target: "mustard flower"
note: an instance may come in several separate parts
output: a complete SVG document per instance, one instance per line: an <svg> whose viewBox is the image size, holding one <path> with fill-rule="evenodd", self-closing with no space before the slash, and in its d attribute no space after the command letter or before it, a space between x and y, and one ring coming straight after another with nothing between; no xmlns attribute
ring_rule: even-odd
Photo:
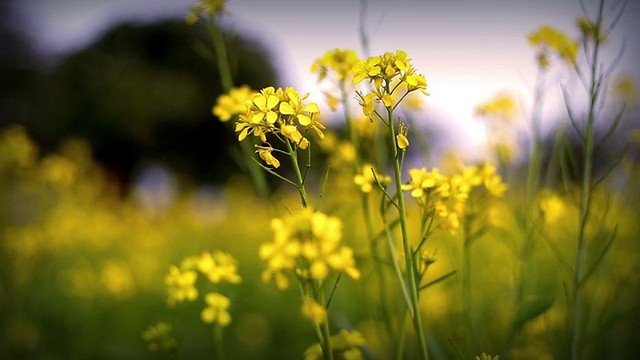
<svg viewBox="0 0 640 360"><path fill-rule="evenodd" d="M246 112L246 102L252 97L255 92L248 86L244 85L244 86L233 88L229 91L229 94L224 94L219 96L214 107L212 109L212 113L223 122L226 122L234 116L242 114Z"/></svg>
<svg viewBox="0 0 640 360"><path fill-rule="evenodd" d="M605 43L608 39L605 34L600 27L596 27L589 18L582 16L577 21L577 25L581 31L583 38L594 41L595 41L597 38L598 42Z"/></svg>
<svg viewBox="0 0 640 360"><path fill-rule="evenodd" d="M491 165L484 165L482 169L482 173L485 187L489 193L496 197L502 197L506 189L506 185L502 182L501 175L497 174L495 166Z"/></svg>
<svg viewBox="0 0 640 360"><path fill-rule="evenodd" d="M311 68L311 73L318 73L318 82L322 81L331 75L335 76L339 81L345 79L350 76L353 68L361 61L354 50L342 49L337 48L326 52L321 58L314 61Z"/></svg>
<svg viewBox="0 0 640 360"><path fill-rule="evenodd" d="M195 283L197 279L197 273L191 270L182 272L177 266L171 266L168 274L165 278L165 283L168 287L169 297L168 301L171 306L184 301L192 301L196 299L198 295L198 291L195 286Z"/></svg>
<svg viewBox="0 0 640 360"><path fill-rule="evenodd" d="M330 337L330 341L334 354L334 358L339 358L353 360L359 360L364 359L363 355L360 349L360 347L366 344L364 337L357 331L350 332L342 328L338 333ZM306 349L304 356L305 360L318 360L323 359L322 347L317 343Z"/></svg>
<svg viewBox="0 0 640 360"><path fill-rule="evenodd" d="M241 279L237 272L237 261L229 254L219 251L215 251L213 252L206 252L201 255L197 261L197 269L208 278L211 283L217 284L224 281L233 284L241 283Z"/></svg>
<svg viewBox="0 0 640 360"><path fill-rule="evenodd" d="M324 324L327 319L327 312L326 308L314 300L307 297L304 301L301 308L301 312L304 317L313 321L319 324Z"/></svg>
<svg viewBox="0 0 640 360"><path fill-rule="evenodd" d="M407 137L406 137L408 129L407 125L403 123L402 122L399 126L398 134L396 136L396 142L399 149L404 150L409 146L409 141Z"/></svg>
<svg viewBox="0 0 640 360"><path fill-rule="evenodd" d="M502 93L497 95L492 99L477 106L474 110L476 116L484 117L497 120L503 122L507 122L512 121L517 113L517 109L515 100L511 94L506 93Z"/></svg>
<svg viewBox="0 0 640 360"><path fill-rule="evenodd" d="M278 88L268 87L254 94L251 99L245 102L246 113L240 115L235 130L239 134L238 138L240 142L251 134L260 138L265 143L267 134L281 134L297 146L304 149L309 145L309 141L302 135L302 130L312 130L321 140L324 136L322 130L326 129L319 119L319 109L316 103L303 104L309 94L301 96L294 88Z"/></svg>
<svg viewBox="0 0 640 360"><path fill-rule="evenodd" d="M539 202L539 206L543 213L545 221L550 224L556 223L565 216L567 211L567 207L565 203L561 197L556 194L547 191L543 191L540 198Z"/></svg>
<svg viewBox="0 0 640 360"><path fill-rule="evenodd" d="M149 350L153 351L162 350L171 351L177 349L177 342L172 336L172 325L168 323L164 322L159 322L155 325L151 325L148 329L144 331L142 336L144 340L148 343Z"/></svg>
<svg viewBox="0 0 640 360"><path fill-rule="evenodd" d="M226 0L200 0L198 3L191 7L190 11L186 18L187 24L191 25L195 24L198 20L199 16L203 14L210 16L216 14L220 14L225 12L225 6Z"/></svg>
<svg viewBox="0 0 640 360"><path fill-rule="evenodd" d="M540 68L545 69L548 65L548 55L553 54L561 59L568 64L573 66L576 62L576 57L578 49L578 43L572 40L565 34L558 30L548 26L544 26L528 35L528 40L530 44L537 48L538 52L538 60Z"/></svg>
<svg viewBox="0 0 640 360"><path fill-rule="evenodd" d="M275 150L270 146L262 146L256 145L257 150L256 151L263 160L269 165L274 166L272 167L277 168L281 165L280 164L279 160L272 155L272 151Z"/></svg>
<svg viewBox="0 0 640 360"><path fill-rule="evenodd" d="M427 84L423 75L417 74L415 69L404 51L399 50L394 53L388 52L381 56L375 56L361 62L353 68L354 83L359 83L367 79L373 85L373 89L368 93L356 92L358 100L362 108L365 115L370 118L375 110L375 105L380 103L389 109L394 108L400 100L413 91L420 90L423 94L428 95L426 91Z"/></svg>
<svg viewBox="0 0 640 360"><path fill-rule="evenodd" d="M362 166L362 172L354 176L354 183L359 186L363 193L369 193L373 190L374 186L377 186L376 179L383 185L387 185L391 182L391 178L388 176L384 176L378 173L371 164L366 164Z"/></svg>
<svg viewBox="0 0 640 360"><path fill-rule="evenodd" d="M230 305L230 299L225 296L215 292L210 292L205 295L205 302L207 305L201 312L201 319L204 323L209 324L215 323L223 328L231 323L231 316L227 310Z"/></svg>
<svg viewBox="0 0 640 360"><path fill-rule="evenodd" d="M294 273L303 278L324 281L331 271L343 272L354 279L360 278L360 272L356 267L353 252L350 248L339 245L342 238L342 223L338 218L307 209L289 214L282 218L276 218L271 220L271 228L274 233L274 238L273 242L262 244L259 250L259 257L266 262L268 267L263 271L262 278L265 282L273 280L279 289L286 289L289 284L286 273Z"/></svg>

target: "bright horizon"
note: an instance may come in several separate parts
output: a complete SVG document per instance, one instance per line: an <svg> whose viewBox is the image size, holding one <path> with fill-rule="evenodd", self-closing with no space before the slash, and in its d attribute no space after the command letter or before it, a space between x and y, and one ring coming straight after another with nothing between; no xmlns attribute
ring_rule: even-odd
<svg viewBox="0 0 640 360"><path fill-rule="evenodd" d="M372 56L401 49L407 52L417 70L425 76L431 96L424 99L429 114L437 113L459 145L475 147L483 142L484 129L473 117L473 108L499 92L510 91L526 103L535 80L536 70L534 49L526 42L526 35L544 24L556 27L571 36L579 35L574 21L583 13L577 0L494 0L482 1L460 0L426 2L415 0L401 0L391 3L380 0L368 0L366 26ZM227 29L247 34L262 42L274 58L274 62L281 72L281 85L295 87L320 105L323 112L330 112L309 70L314 60L333 48L355 49L363 58L359 30L360 0L347 1L329 0L322 2L308 0L286 1L231 0L228 4L230 15L224 19ZM113 23L127 19L147 21L162 18L183 16L194 1L180 0L139 0L85 1L80 4L70 0L24 0L23 11L31 20L32 30L38 44L48 51L62 52L85 45L106 30ZM608 45L606 56L613 58L622 41L626 37L626 52L617 72L634 74L637 83L639 75L637 57L640 52L640 43L632 37L640 31L640 21L633 15L640 13L640 5L630 2ZM546 111L554 115L564 110L560 103L549 102ZM584 0L591 14L595 9L596 1Z"/></svg>

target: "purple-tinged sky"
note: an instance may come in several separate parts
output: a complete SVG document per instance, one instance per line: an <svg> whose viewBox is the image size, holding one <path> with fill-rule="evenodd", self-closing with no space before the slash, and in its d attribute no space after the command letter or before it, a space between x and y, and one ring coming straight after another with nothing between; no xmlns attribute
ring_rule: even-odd
<svg viewBox="0 0 640 360"><path fill-rule="evenodd" d="M430 95L426 105L444 115L452 134L473 148L484 140L484 128L473 116L473 107L500 91L513 91L526 103L534 83L536 71L533 50L526 41L527 34L542 25L551 25L574 37L579 33L574 21L583 14L578 0L367 0L366 29L370 39L370 52L374 55L403 48L413 59L413 65L427 78ZM337 47L354 49L362 54L359 32L360 0L230 0L228 6L231 14L225 23L233 30L247 33L262 40L276 57L284 72L283 85L294 86L302 92L310 92L312 100L322 103L323 99L309 70L312 62L326 51ZM86 45L116 22L126 20L150 21L173 16L182 17L193 2L189 0L21 0L22 14L27 17L30 32L43 50L55 53L66 52ZM640 80L640 2L630 0L605 52L605 59L612 59L620 47L622 39L626 39L626 52L616 71L634 74L636 83ZM583 0L590 14L596 12L598 0ZM562 111L563 105L557 101L549 100L549 112ZM620 0L608 0L606 13L613 17L610 7Z"/></svg>

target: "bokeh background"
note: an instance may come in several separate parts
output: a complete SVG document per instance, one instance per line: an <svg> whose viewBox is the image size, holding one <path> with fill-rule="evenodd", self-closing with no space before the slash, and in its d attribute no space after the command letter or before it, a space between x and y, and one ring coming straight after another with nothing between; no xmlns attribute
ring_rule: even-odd
<svg viewBox="0 0 640 360"><path fill-rule="evenodd" d="M212 351L208 330L198 319L199 304L168 312L163 279L170 265L205 250L222 249L238 258L245 285L230 292L237 312L226 339L231 358L298 358L313 341L312 329L299 317L296 292L283 293L259 282L258 244L269 240L268 219L286 210L282 203L296 204L296 198L271 179L276 204L258 201L246 177L234 134L211 114L211 107L222 92L218 70L197 50L209 40L205 28L184 24L191 0L1 0L0 9L0 123L0 358L51 359L90 358L159 358L148 350L140 333L159 320L172 321L182 344L180 358L199 358ZM529 111L537 71L534 51L525 37L541 25L551 25L576 38L580 32L574 21L583 14L579 1L566 0L337 1L231 0L222 22L236 82L254 87L293 86L319 104L329 126L340 132L341 116L330 111L310 69L314 60L332 48L353 48L363 57L401 49L408 53L417 69L426 76L430 95L412 116L420 121L410 129L428 140L429 154L409 160L420 166L443 166L442 158L454 151L465 163L491 158L490 127L474 114L477 106L504 91L513 94L523 115ZM608 186L612 195L598 197L603 227L620 237L590 291L593 307L614 309L604 315L594 310L590 322L602 342L594 346L590 355L613 359L640 357L634 346L638 333L632 325L640 321L637 272L640 261L638 236L638 97L633 98L611 146L602 148L595 169L605 169L619 151L627 151L625 159ZM510 239L522 237L513 214L522 203L515 199L502 209L500 230L477 247L478 295L478 324L488 323L486 335L467 348L469 355L503 350L505 303L493 299L492 294L509 295L510 278L519 260ZM548 248L541 245L531 265L538 272L527 287L556 300L528 323L520 349L500 358L562 358L566 352L561 343L562 284L554 281L561 268ZM611 77L640 82L640 3L630 0L603 53L603 62L613 61L623 45L624 53ZM433 289L428 319L440 333L429 341L441 344L463 335L447 321L459 315L458 283ZM543 134L549 155L559 124L566 123L566 111L558 83L580 90L580 83L559 70L550 77L543 116ZM356 301L364 290L357 283L346 280L337 303L350 317L336 319L340 324L367 332L368 309ZM515 145L510 171L503 176L517 188L526 167L528 127L524 119L505 129ZM337 181L326 206L349 223L357 210L356 201L348 198L350 181ZM460 249L450 245L451 237L443 236L433 241L441 257L433 278L460 266ZM558 239L575 239L575 227L559 222L549 224ZM443 344L438 358L452 358L456 353ZM350 239L359 239L362 229L345 227ZM592 15L597 1L583 0ZM562 242L560 248L571 254L572 242ZM574 207L563 215L577 220ZM584 97L575 95L576 107L584 103ZM545 324L557 332L542 332Z"/></svg>

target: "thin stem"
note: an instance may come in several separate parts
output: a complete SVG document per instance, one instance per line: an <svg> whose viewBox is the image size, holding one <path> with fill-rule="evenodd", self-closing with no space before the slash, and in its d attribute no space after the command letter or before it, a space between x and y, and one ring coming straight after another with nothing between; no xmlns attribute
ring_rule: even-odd
<svg viewBox="0 0 640 360"><path fill-rule="evenodd" d="M599 33L602 22L603 14L604 0L601 0L598 13L597 19L594 25L598 32L595 37L591 61L591 68L590 99L588 116L584 136L584 165L581 186L580 211L579 226L578 245L573 282L574 289L573 298L573 311L572 326L571 349L571 360L577 360L581 358L582 342L582 321L583 311L582 292L583 284L582 280L585 272L585 262L587 250L586 241L586 228L589 218L590 213L592 172L594 145L594 135L595 107L599 98L600 81L598 81L598 58L601 38Z"/></svg>
<svg viewBox="0 0 640 360"><path fill-rule="evenodd" d="M224 360L225 358L223 342L223 331L221 326L216 323L216 324L213 325L213 331L215 351L215 359L218 360Z"/></svg>
<svg viewBox="0 0 640 360"><path fill-rule="evenodd" d="M413 309L412 318L414 327L418 340L422 359L428 359L428 352L419 309L418 285L416 281L416 268L414 262L413 252L410 245L409 240L408 227L406 219L406 209L403 195L402 194L402 182L399 153L396 141L395 123L393 117L393 112L392 108L387 107L387 116L389 123L389 144L393 152L393 161L397 199L404 253L405 255L406 273L410 296L411 304L407 304Z"/></svg>
<svg viewBox="0 0 640 360"><path fill-rule="evenodd" d="M223 36L212 15L207 22L210 35L213 45L215 51L216 61L222 87L224 93L228 93L233 88L234 84L225 41ZM253 141L242 141L240 144L241 150L249 171L249 173L259 196L264 199L268 199L269 189L265 174L261 170L259 165L250 160L254 157Z"/></svg>
<svg viewBox="0 0 640 360"><path fill-rule="evenodd" d="M301 199L301 204L305 209L308 205L308 198L306 192L304 181L300 168L298 161L297 154L297 148L292 147L291 143L289 141L285 141L286 146L289 153L296 177L297 182L297 186Z"/></svg>
<svg viewBox="0 0 640 360"><path fill-rule="evenodd" d="M321 334L321 345L323 352L323 356L325 360L333 360L333 356L330 338L330 331L328 321L328 319L319 325ZM325 304L324 290L320 281L314 281L313 288L314 293L316 300L319 304Z"/></svg>

